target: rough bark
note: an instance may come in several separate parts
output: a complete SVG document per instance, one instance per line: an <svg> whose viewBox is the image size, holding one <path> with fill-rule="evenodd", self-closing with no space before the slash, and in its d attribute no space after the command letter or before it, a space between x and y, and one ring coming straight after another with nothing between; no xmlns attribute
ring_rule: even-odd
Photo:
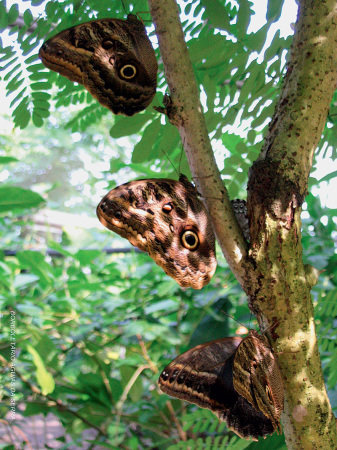
<svg viewBox="0 0 337 450"><path fill-rule="evenodd" d="M251 246L248 253L229 204L228 196L215 163L200 104L198 91L179 20L177 6L174 0L148 0L155 25L173 104L171 119L178 127L197 187L205 199L220 245L233 272L250 298L250 307L256 314L263 329L270 327L271 341L278 356L285 387L285 408L282 420L288 448L295 449L337 448L337 433L334 419L324 384L317 344L310 291L312 285L311 276L307 276L302 260L301 233L301 206L306 194L308 177L314 151L322 133L331 99L336 86L337 74L337 0L300 1L298 19L287 73L280 98L259 159L252 167L248 188L248 204L250 219Z"/></svg>
<svg viewBox="0 0 337 450"><path fill-rule="evenodd" d="M282 373L286 392L286 402L282 421L288 447L298 449L337 448L337 437L335 421L328 399L321 370L310 291L312 283L303 265L301 239L301 207L306 195L309 172L312 164L313 154L323 130L332 96L336 88L337 74L337 2L333 0L318 2L303 0L299 3L298 18L286 76L280 98L259 159L253 165L248 185L248 201L251 241L250 255L255 264L255 272L251 282L247 282L253 311L268 324L279 324L273 330L272 337Z"/></svg>

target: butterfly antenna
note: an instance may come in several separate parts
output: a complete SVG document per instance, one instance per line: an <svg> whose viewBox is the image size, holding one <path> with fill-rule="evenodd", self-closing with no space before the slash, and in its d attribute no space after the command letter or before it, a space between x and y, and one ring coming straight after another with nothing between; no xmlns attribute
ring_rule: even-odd
<svg viewBox="0 0 337 450"><path fill-rule="evenodd" d="M183 145L181 145L181 150L179 160L178 171L179 169L179 175L181 172L181 165L183 153L183 149L184 151Z"/></svg>
<svg viewBox="0 0 337 450"><path fill-rule="evenodd" d="M125 14L128 14L128 12L125 5L124 0L120 0Z"/></svg>
<svg viewBox="0 0 337 450"><path fill-rule="evenodd" d="M227 316L233 320L233 321L237 323L243 327L247 329L247 326L241 322L239 321L231 315L229 313L225 312L222 313Z"/></svg>
<svg viewBox="0 0 337 450"><path fill-rule="evenodd" d="M264 335L266 335L267 332L269 332L279 325L279 320L276 320L272 323L264 330L262 331L261 329L261 334Z"/></svg>
<svg viewBox="0 0 337 450"><path fill-rule="evenodd" d="M161 151L166 157L176 173L177 173L179 179L180 174L179 170L178 172L177 170L170 158L167 152L163 149L161 149Z"/></svg>

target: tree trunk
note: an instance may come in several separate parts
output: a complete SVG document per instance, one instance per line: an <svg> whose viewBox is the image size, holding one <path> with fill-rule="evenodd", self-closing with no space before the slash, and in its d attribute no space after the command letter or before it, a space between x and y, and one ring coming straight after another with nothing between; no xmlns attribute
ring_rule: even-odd
<svg viewBox="0 0 337 450"><path fill-rule="evenodd" d="M335 421L326 392L320 363L310 291L314 269L304 267L302 259L301 230L301 207L306 195L308 179L314 152L324 127L330 103L336 87L337 75L337 56L336 52L337 28L337 1L315 2L304 0L299 3L298 18L287 71L281 95L269 128L269 132L258 160L253 164L248 185L248 205L250 221L251 247L249 252L255 266L254 281L248 284L252 310L267 324L278 324L271 332L284 381L286 396L285 408L282 421L288 448L332 449L337 447L337 437Z"/></svg>
<svg viewBox="0 0 337 450"><path fill-rule="evenodd" d="M198 89L182 32L177 5L174 0L148 0L155 25L171 95L170 120L178 127L197 187L204 198L219 242L230 267L250 299L250 307L257 316L262 330L269 329L271 342L278 357L285 388L285 406L282 421L288 449L337 449L337 432L334 418L325 388L318 350L310 291L315 273L314 269L305 270L302 259L301 232L301 206L305 198L313 154L322 133L337 79L337 2L333 0L320 1L300 0L297 24L287 72L280 98L258 161L253 164L248 185L248 206L251 240L249 251L230 207L228 196L215 163L200 105Z"/></svg>

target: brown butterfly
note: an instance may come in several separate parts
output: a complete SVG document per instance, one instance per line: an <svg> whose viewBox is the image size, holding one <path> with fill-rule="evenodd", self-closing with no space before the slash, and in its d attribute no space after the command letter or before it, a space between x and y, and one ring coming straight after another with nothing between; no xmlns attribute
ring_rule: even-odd
<svg viewBox="0 0 337 450"><path fill-rule="evenodd" d="M280 429L280 416L283 409L284 396L282 378L275 358L266 340L252 329L246 338L230 337L216 340L197 346L178 356L163 370L158 381L160 389L169 395L194 403L203 408L209 409L217 415L219 419L227 422L228 427L242 438L257 440L260 436L264 437Z"/></svg>
<svg viewBox="0 0 337 450"><path fill-rule="evenodd" d="M158 67L154 51L143 24L135 15L128 15L127 20L117 19L103 19L91 21L72 27L61 32L44 43L40 49L39 55L44 65L50 69L57 72L73 81L84 85L87 90L104 106L116 114L122 114L130 116L146 108L155 96L157 71Z"/></svg>
<svg viewBox="0 0 337 450"><path fill-rule="evenodd" d="M181 176L179 181L168 179L148 179L128 182L112 190L102 199L97 208L97 215L102 224L109 229L128 239L131 244L148 253L163 270L182 286L200 289L209 282L216 268L215 247L215 239L209 218L205 209L197 194L195 187L189 182L185 176Z"/></svg>

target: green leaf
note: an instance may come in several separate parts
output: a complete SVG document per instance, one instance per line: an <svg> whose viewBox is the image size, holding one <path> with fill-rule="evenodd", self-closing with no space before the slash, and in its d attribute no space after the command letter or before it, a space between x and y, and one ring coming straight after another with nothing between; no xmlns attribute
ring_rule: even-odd
<svg viewBox="0 0 337 450"><path fill-rule="evenodd" d="M20 209L28 209L36 207L45 201L40 195L30 190L24 189L19 187L7 186L2 186L0 189L0 212L9 211Z"/></svg>
<svg viewBox="0 0 337 450"><path fill-rule="evenodd" d="M51 89L52 85L49 81L43 81L45 82L39 81L41 82L37 82L33 83L30 85L31 89L37 91L42 90L46 90ZM43 92L39 94L45 94L49 98L51 97L50 94ZM38 94L36 91L34 94Z"/></svg>
<svg viewBox="0 0 337 450"><path fill-rule="evenodd" d="M271 450L269 449L278 450L287 450L287 445L286 447L284 435L279 435L275 433L271 436L268 436L266 439L260 438L258 442L251 442L248 448L250 450ZM242 448L240 447L233 447L236 449ZM241 443L244 440L240 439Z"/></svg>
<svg viewBox="0 0 337 450"><path fill-rule="evenodd" d="M17 162L18 160L17 158L4 156L0 156L0 164L7 164L13 162Z"/></svg>
<svg viewBox="0 0 337 450"><path fill-rule="evenodd" d="M34 110L32 116L32 120L33 122L36 127L42 127L43 125L43 118L38 114L36 110Z"/></svg>
<svg viewBox="0 0 337 450"><path fill-rule="evenodd" d="M150 120L153 118L153 114L146 113L142 114L137 114L131 117L117 117L114 124L110 130L110 136L114 138L119 138L125 136L127 136L138 133L143 126Z"/></svg>
<svg viewBox="0 0 337 450"><path fill-rule="evenodd" d="M33 54L35 55L32 55L25 59L25 63L26 65L30 65L32 62L40 60L39 59L39 58L38 54Z"/></svg>
<svg viewBox="0 0 337 450"><path fill-rule="evenodd" d="M251 9L251 2L248 0L240 0L239 7L239 9L237 17L237 22L238 38L241 39L245 39L245 38L247 34L247 30L251 17L252 10Z"/></svg>
<svg viewBox="0 0 337 450"><path fill-rule="evenodd" d="M37 73L40 71L45 71L45 66L41 63L36 63L38 64L33 64L27 67L28 72Z"/></svg>
<svg viewBox="0 0 337 450"><path fill-rule="evenodd" d="M250 50L259 52L261 51L266 39L269 28L267 24L262 27L256 32L248 35L245 40L245 44L247 45Z"/></svg>
<svg viewBox="0 0 337 450"><path fill-rule="evenodd" d="M249 142L253 144L256 138L256 131L254 130L249 130L247 137L248 142Z"/></svg>
<svg viewBox="0 0 337 450"><path fill-rule="evenodd" d="M39 279L38 277L32 274L23 273L19 273L21 274L16 275L13 285L15 289L21 289L33 284ZM36 309L34 310L38 310L38 314L42 311L40 309L33 305L32 306ZM17 308L24 307L26 306L26 304L24 305L17 305ZM33 314L31 315L35 315L37 311Z"/></svg>
<svg viewBox="0 0 337 450"><path fill-rule="evenodd" d="M79 250L74 256L81 264L82 265L87 265L93 262L93 260L101 255L101 251L97 250Z"/></svg>
<svg viewBox="0 0 337 450"><path fill-rule="evenodd" d="M57 347L51 338L46 334L42 334L35 346L35 349L39 354L44 361L51 361L51 360L56 352L57 353L58 349Z"/></svg>
<svg viewBox="0 0 337 450"><path fill-rule="evenodd" d="M335 178L337 175L337 171L335 171L330 173L318 180L318 183L325 182L323 181L328 181Z"/></svg>
<svg viewBox="0 0 337 450"><path fill-rule="evenodd" d="M141 139L134 148L132 156L132 163L140 163L148 160L150 155L152 151L153 145L155 144L158 134L160 130L161 124L160 117L150 123L146 128Z"/></svg>
<svg viewBox="0 0 337 450"><path fill-rule="evenodd" d="M115 399L114 400L116 404L123 392L123 389L120 381L114 378L110 377L109 378L109 383L113 399Z"/></svg>
<svg viewBox="0 0 337 450"><path fill-rule="evenodd" d="M27 110L29 102L29 98L28 96L24 96L21 101L18 106L17 106L13 112L14 115L20 114L23 110Z"/></svg>
<svg viewBox="0 0 337 450"><path fill-rule="evenodd" d="M27 108L18 112L15 116L15 125L20 127L21 129L25 128L28 124L30 120L31 116Z"/></svg>
<svg viewBox="0 0 337 450"><path fill-rule="evenodd" d="M23 17L25 25L29 27L33 21L33 16L30 10L28 9L27 8L24 12Z"/></svg>
<svg viewBox="0 0 337 450"><path fill-rule="evenodd" d="M26 316L36 317L41 314L41 308L40 308L33 304L26 302L28 303L22 304L17 306L18 311L23 314L28 315ZM21 276L17 283L15 283L15 287L18 287L20 283L21 284L21 288L25 286L22 283ZM27 276L26 280L28 284Z"/></svg>
<svg viewBox="0 0 337 450"><path fill-rule="evenodd" d="M273 104L272 104L267 107L263 108L263 109L261 113L252 123L252 127L255 128L263 124L266 120L266 119L271 118L273 114L275 109L275 105Z"/></svg>
<svg viewBox="0 0 337 450"><path fill-rule="evenodd" d="M53 241L49 241L48 244L49 248L54 250L57 251L63 255L68 257L73 258L73 254L67 250L60 244L57 242Z"/></svg>
<svg viewBox="0 0 337 450"><path fill-rule="evenodd" d="M206 15L212 25L216 28L222 29L228 31L229 31L230 27L229 20L229 14L227 8L218 0L201 0L200 3L204 6Z"/></svg>
<svg viewBox="0 0 337 450"><path fill-rule="evenodd" d="M19 9L17 4L13 4L10 9L8 13L8 23L9 25L15 22L17 19L19 15Z"/></svg>
<svg viewBox="0 0 337 450"><path fill-rule="evenodd" d="M161 126L161 128L162 134L161 134L158 146L159 152L162 152L157 156L161 157L165 155L170 154L173 150L177 148L179 144L179 139L180 137L177 128L169 123Z"/></svg>
<svg viewBox="0 0 337 450"><path fill-rule="evenodd" d="M26 250L27 251L21 251L17 253L17 257L21 265L25 268L30 268L31 272L38 276L44 285L49 285L53 284L53 280L52 267L45 261L45 257L39 252Z"/></svg>
<svg viewBox="0 0 337 450"><path fill-rule="evenodd" d="M166 300L159 301L145 308L144 312L148 315L152 314L158 311L166 311L166 312L178 310L179 306L177 302L170 299L166 299ZM168 286L170 287L170 291L172 291L172 283Z"/></svg>
<svg viewBox="0 0 337 450"><path fill-rule="evenodd" d="M284 3L284 1L273 1L269 0L267 9L266 18L268 22L273 22L277 21L280 18L282 10Z"/></svg>
<svg viewBox="0 0 337 450"><path fill-rule="evenodd" d="M31 73L29 76L29 79L33 81L38 80L46 80L55 79L55 74L50 71L42 71L42 70L40 71Z"/></svg>
<svg viewBox="0 0 337 450"><path fill-rule="evenodd" d="M7 27L8 23L8 16L5 4L6 3L2 2L0 4L0 29L4 29Z"/></svg>
<svg viewBox="0 0 337 450"><path fill-rule="evenodd" d="M10 80L15 73L20 67L21 69L21 63L16 64L11 70L7 72L5 76L3 78L4 81ZM19 74L16 74L17 76L22 72L19 72Z"/></svg>
<svg viewBox="0 0 337 450"><path fill-rule="evenodd" d="M15 63L18 59L17 55L16 55L9 61L7 61L5 65L0 68L1 71L6 70ZM1 60L1 61L5 59L5 57L4 56ZM14 56L10 54L9 54L10 57Z"/></svg>
<svg viewBox="0 0 337 450"><path fill-rule="evenodd" d="M184 9L185 15L189 15L191 10L192 4L193 3L187 3L186 7L185 5L185 11Z"/></svg>
<svg viewBox="0 0 337 450"><path fill-rule="evenodd" d="M273 58L277 55L279 50L284 48L284 39L280 38L280 32L281 31L277 30L274 36L272 41L269 46L266 50L264 56L264 58L266 61Z"/></svg>
<svg viewBox="0 0 337 450"><path fill-rule="evenodd" d="M17 101L23 98L23 94L25 93L26 89L26 87L24 87L14 98L11 102L10 105L11 109Z"/></svg>
<svg viewBox="0 0 337 450"><path fill-rule="evenodd" d="M48 104L40 103L34 103L35 109L37 113L41 118L45 118L49 117L50 113L48 109Z"/></svg>
<svg viewBox="0 0 337 450"><path fill-rule="evenodd" d="M231 108L227 111L225 118L226 118L226 123L229 124L233 124L236 118L238 113L239 113L239 108L238 108L235 106Z"/></svg>
<svg viewBox="0 0 337 450"><path fill-rule="evenodd" d="M33 358L33 362L36 368L36 375L37 381L41 389L43 395L47 395L53 392L55 388L55 383L53 378L51 374L47 370L42 359L39 354L29 343L26 347L27 351L31 354Z"/></svg>
<svg viewBox="0 0 337 450"><path fill-rule="evenodd" d="M16 90L20 88L23 82L23 78L21 78L19 77L23 75L21 74L23 73L19 72L11 79L6 86L8 91L10 92L14 92Z"/></svg>
<svg viewBox="0 0 337 450"><path fill-rule="evenodd" d="M11 47L8 47L5 49L0 50L3 54L0 58L0 62L3 62L9 59L9 58L13 58L11 61L7 62L5 66L0 66L0 71L2 71L6 69L7 67L11 65L13 61L17 60L17 55L13 52Z"/></svg>

